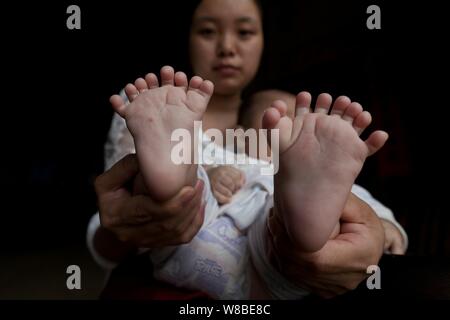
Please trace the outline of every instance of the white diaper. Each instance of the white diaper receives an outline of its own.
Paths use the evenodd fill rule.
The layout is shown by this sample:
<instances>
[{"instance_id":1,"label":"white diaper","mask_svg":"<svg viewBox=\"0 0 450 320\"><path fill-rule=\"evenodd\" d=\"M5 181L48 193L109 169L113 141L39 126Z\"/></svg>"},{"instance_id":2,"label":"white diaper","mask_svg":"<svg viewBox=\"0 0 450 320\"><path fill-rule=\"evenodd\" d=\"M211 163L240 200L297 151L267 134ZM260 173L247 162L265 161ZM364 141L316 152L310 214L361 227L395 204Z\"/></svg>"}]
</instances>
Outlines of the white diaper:
<instances>
[{"instance_id":1,"label":"white diaper","mask_svg":"<svg viewBox=\"0 0 450 320\"><path fill-rule=\"evenodd\" d=\"M205 228L203 228L189 244L179 246L166 261L155 266L155 277L181 287L199 290L207 293L215 299L244 299L248 297L250 285L249 268L249 255L246 235L236 228L232 219L225 215L222 215Z\"/></svg>"},{"instance_id":2,"label":"white diaper","mask_svg":"<svg viewBox=\"0 0 450 320\"><path fill-rule=\"evenodd\" d=\"M150 256L154 265L154 276L177 286L204 291L214 298L219 299L244 299L248 298L250 286L249 252L248 247L247 230L259 215L264 214L266 199L273 191L268 189L263 185L273 186L273 182L266 177L262 176L258 173L259 168L251 168L246 171L247 182L233 198L230 204L219 207L215 198L211 191L207 175L203 168L199 165L198 177L206 182L203 197L207 204L205 210L205 220L201 229L191 242L185 245L175 246L153 251ZM259 181L256 177L262 177Z\"/></svg>"}]
</instances>

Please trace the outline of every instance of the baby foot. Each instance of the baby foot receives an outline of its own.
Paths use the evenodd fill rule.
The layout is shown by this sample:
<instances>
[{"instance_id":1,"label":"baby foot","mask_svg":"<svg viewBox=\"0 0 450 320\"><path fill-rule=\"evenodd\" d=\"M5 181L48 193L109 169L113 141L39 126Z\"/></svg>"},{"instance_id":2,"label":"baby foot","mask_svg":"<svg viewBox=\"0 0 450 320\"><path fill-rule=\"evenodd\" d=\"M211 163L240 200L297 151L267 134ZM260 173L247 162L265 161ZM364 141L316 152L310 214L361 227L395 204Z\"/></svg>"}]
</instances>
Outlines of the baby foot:
<instances>
[{"instance_id":1,"label":"baby foot","mask_svg":"<svg viewBox=\"0 0 450 320\"><path fill-rule=\"evenodd\" d=\"M332 99L327 93L319 95L314 112L310 111L311 97L308 92L300 92L297 97L295 117L293 121L286 115L287 106L284 102L277 100L265 112L262 126L267 129L279 129L280 167L275 179L275 214L279 214L291 239L300 250L310 252L319 250L332 235L338 225L340 217L351 188L367 157L378 151L388 139L387 133L382 131L374 131L365 142L358 136L371 122L371 115L362 109L361 105L351 101L346 97L338 97L329 113Z\"/></svg>"},{"instance_id":2,"label":"baby foot","mask_svg":"<svg viewBox=\"0 0 450 320\"><path fill-rule=\"evenodd\" d=\"M156 200L162 201L171 198L183 187L187 185L195 185L198 167L194 164L185 164L177 165L171 159L171 150L175 143L170 140L173 131L180 128L189 130L192 139L191 146L193 146L194 136L194 121L201 120L213 91L213 83L196 76L188 82L186 75L181 72L174 73L174 68L165 66L161 70L161 86L159 86L158 79L155 74L149 73L146 77L137 79L134 84L129 84L124 88L130 103L126 104L119 95L111 96L110 101L115 111L126 120L127 126L133 136L140 168L145 185L150 195Z\"/></svg>"}]
</instances>

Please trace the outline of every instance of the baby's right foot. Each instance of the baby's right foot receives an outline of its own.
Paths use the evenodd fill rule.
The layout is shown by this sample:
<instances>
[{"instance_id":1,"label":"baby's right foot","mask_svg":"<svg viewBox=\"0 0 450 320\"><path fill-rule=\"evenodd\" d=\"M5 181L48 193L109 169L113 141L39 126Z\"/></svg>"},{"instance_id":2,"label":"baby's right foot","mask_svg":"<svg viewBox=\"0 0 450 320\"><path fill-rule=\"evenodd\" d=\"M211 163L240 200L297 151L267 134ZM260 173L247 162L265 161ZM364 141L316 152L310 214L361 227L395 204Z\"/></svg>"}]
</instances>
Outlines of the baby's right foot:
<instances>
[{"instance_id":1,"label":"baby's right foot","mask_svg":"<svg viewBox=\"0 0 450 320\"><path fill-rule=\"evenodd\" d=\"M110 101L115 111L126 120L127 126L133 136L140 168L144 182L150 195L156 200L162 201L171 198L183 187L187 185L194 186L197 179L197 166L193 164L186 164L176 165L171 158L172 147L177 143L171 141L171 136L175 129L187 129L191 136L191 153L194 152L194 139L198 139L194 132L194 121L200 121L213 92L213 83L196 76L191 79L189 83L185 74L181 72L174 73L173 67L162 67L161 72L162 86L158 85L158 78L153 74L148 74L145 79L140 78L136 80L134 85L129 84L124 88L130 103L126 104L119 95L112 96Z\"/></svg>"},{"instance_id":2,"label":"baby's right foot","mask_svg":"<svg viewBox=\"0 0 450 320\"><path fill-rule=\"evenodd\" d=\"M351 103L347 97L340 97L335 102L330 115L328 115L332 100L330 95L323 94L318 97L314 114L310 111L311 95L303 91L297 97L296 115L294 121L286 116L287 107L283 101L275 101L265 113L263 119L263 127L267 129L279 129L280 168L275 178L275 199L274 212L284 223L290 238L300 250L309 252L320 250L339 225L339 219L352 186L363 165L366 158L380 149L389 137L385 132L379 131L373 132L366 141L360 140L359 133L371 123L370 113L363 111L359 103Z\"/></svg>"}]
</instances>

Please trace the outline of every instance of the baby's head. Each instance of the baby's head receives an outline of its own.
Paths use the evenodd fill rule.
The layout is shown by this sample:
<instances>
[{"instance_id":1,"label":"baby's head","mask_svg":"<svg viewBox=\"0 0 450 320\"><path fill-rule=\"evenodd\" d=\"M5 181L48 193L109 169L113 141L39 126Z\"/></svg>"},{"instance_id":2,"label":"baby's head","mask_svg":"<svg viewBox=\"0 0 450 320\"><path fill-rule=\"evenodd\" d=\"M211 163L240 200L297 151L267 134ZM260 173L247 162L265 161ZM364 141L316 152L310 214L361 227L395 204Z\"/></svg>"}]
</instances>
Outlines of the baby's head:
<instances>
[{"instance_id":1,"label":"baby's head","mask_svg":"<svg viewBox=\"0 0 450 320\"><path fill-rule=\"evenodd\" d=\"M264 43L261 6L258 0L201 0L193 15L189 38L189 48L192 70L195 74L212 81L215 86L215 94L222 95L230 95L241 94L245 87L252 81L258 70L263 50Z\"/></svg>"}]
</instances>

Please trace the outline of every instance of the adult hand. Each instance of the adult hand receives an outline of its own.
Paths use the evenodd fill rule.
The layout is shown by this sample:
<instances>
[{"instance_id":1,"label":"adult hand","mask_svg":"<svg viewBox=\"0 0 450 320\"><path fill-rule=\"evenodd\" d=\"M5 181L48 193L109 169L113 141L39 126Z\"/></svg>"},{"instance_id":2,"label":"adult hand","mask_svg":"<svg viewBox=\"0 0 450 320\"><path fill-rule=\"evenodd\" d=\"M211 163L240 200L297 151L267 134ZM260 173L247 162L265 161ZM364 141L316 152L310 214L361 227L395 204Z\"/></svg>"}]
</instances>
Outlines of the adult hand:
<instances>
[{"instance_id":1,"label":"adult hand","mask_svg":"<svg viewBox=\"0 0 450 320\"><path fill-rule=\"evenodd\" d=\"M329 298L353 289L368 276L367 271L368 266L377 264L383 252L384 238L384 231L380 220L369 206L355 195L351 194L347 202L340 220L340 232L334 239L330 239L321 250L311 253L296 251L288 236L280 219L273 215L269 218L268 225L269 232L268 243L268 253L273 265L287 278L298 286L322 297Z\"/></svg>"},{"instance_id":2,"label":"adult hand","mask_svg":"<svg viewBox=\"0 0 450 320\"><path fill-rule=\"evenodd\" d=\"M202 196L204 184L200 179L194 188L190 187L183 188L174 198L162 203L155 202L147 195L132 195L126 185L131 185L139 171L136 155L128 155L118 162L109 170L98 177L95 182L95 189L97 194L101 225L119 240L131 246L139 247L154 248L171 245L176 245L190 242L199 230L203 223L205 206L202 202Z\"/></svg>"}]
</instances>

